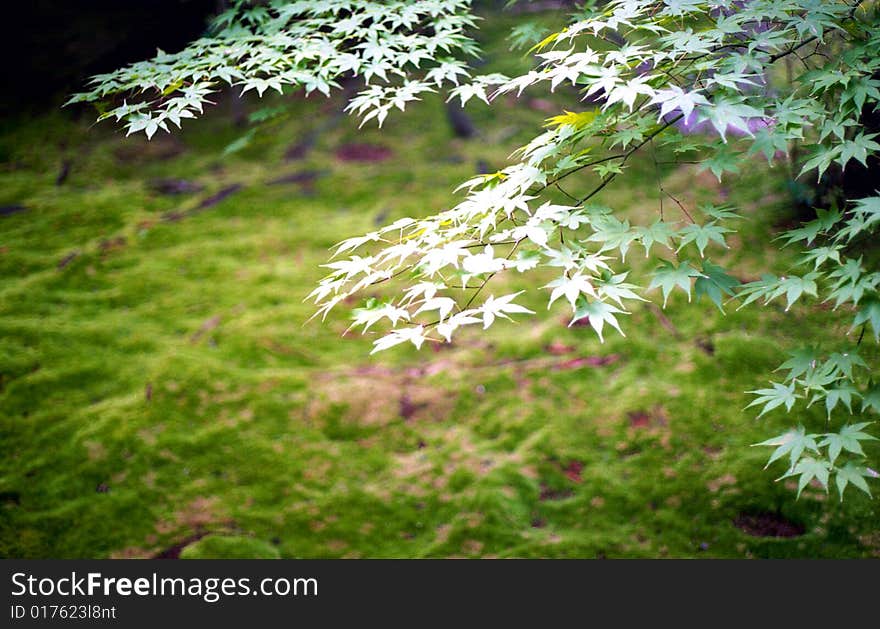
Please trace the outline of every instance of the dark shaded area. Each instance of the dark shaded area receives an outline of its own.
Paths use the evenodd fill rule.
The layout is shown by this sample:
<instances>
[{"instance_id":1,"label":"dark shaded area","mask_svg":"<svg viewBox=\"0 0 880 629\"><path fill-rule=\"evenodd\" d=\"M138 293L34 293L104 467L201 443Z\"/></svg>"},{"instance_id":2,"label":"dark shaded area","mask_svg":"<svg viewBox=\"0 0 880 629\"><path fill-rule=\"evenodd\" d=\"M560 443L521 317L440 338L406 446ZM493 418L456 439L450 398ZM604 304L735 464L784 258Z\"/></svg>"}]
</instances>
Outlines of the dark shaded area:
<instances>
[{"instance_id":1,"label":"dark shaded area","mask_svg":"<svg viewBox=\"0 0 880 629\"><path fill-rule=\"evenodd\" d=\"M127 243L127 239L123 236L118 236L111 238L105 238L100 241L98 246L101 253L109 253L123 249L124 249Z\"/></svg>"},{"instance_id":2,"label":"dark shaded area","mask_svg":"<svg viewBox=\"0 0 880 629\"><path fill-rule=\"evenodd\" d=\"M424 402L414 402L408 393L403 393L399 400L398 406L400 417L407 421L413 418L414 415L419 411L430 406Z\"/></svg>"},{"instance_id":3,"label":"dark shaded area","mask_svg":"<svg viewBox=\"0 0 880 629\"><path fill-rule=\"evenodd\" d=\"M214 206L240 190L244 187L242 184L236 183L223 188L214 194L205 198L194 208L188 211L173 211L167 212L162 215L162 220L169 222L175 222L208 209Z\"/></svg>"},{"instance_id":4,"label":"dark shaded area","mask_svg":"<svg viewBox=\"0 0 880 629\"><path fill-rule=\"evenodd\" d=\"M551 501L562 500L574 496L574 491L571 489L560 489L551 487L543 483L540 486L539 501Z\"/></svg>"},{"instance_id":5,"label":"dark shaded area","mask_svg":"<svg viewBox=\"0 0 880 629\"><path fill-rule=\"evenodd\" d=\"M59 186L63 185L69 176L72 163L70 159L63 160L57 176L56 175L55 185Z\"/></svg>"},{"instance_id":6,"label":"dark shaded area","mask_svg":"<svg viewBox=\"0 0 880 629\"><path fill-rule=\"evenodd\" d=\"M668 420L662 408L658 406L649 411L649 410L640 409L626 413L629 421L629 425L634 428L648 428L668 425Z\"/></svg>"},{"instance_id":7,"label":"dark shaded area","mask_svg":"<svg viewBox=\"0 0 880 629\"><path fill-rule=\"evenodd\" d=\"M875 195L880 187L878 180L878 174L880 174L880 158L872 154L866 159L867 167L856 160L851 160L847 165L846 170L841 173L834 173L838 180L834 183L839 185L847 199L862 198ZM863 108L859 121L863 130L868 133L880 133L880 113L869 105ZM880 78L880 74L874 74L872 78L876 80Z\"/></svg>"},{"instance_id":8,"label":"dark shaded area","mask_svg":"<svg viewBox=\"0 0 880 629\"><path fill-rule=\"evenodd\" d=\"M447 117L455 135L460 138L469 139L477 136L477 130L469 116L465 112L459 103L455 102L450 102L446 104Z\"/></svg>"},{"instance_id":9,"label":"dark shaded area","mask_svg":"<svg viewBox=\"0 0 880 629\"><path fill-rule=\"evenodd\" d=\"M275 185L296 184L305 187L311 187L318 178L326 174L326 172L314 170L303 170L278 177L267 181L268 185Z\"/></svg>"},{"instance_id":10,"label":"dark shaded area","mask_svg":"<svg viewBox=\"0 0 880 629\"><path fill-rule=\"evenodd\" d=\"M316 131L312 131L306 135L303 139L292 145L285 151L284 157L285 161L296 161L304 159L315 145L318 135Z\"/></svg>"},{"instance_id":11,"label":"dark shaded area","mask_svg":"<svg viewBox=\"0 0 880 629\"><path fill-rule=\"evenodd\" d=\"M200 532L190 536L152 556L151 559L179 559L184 548L206 536L206 532Z\"/></svg>"},{"instance_id":12,"label":"dark shaded area","mask_svg":"<svg viewBox=\"0 0 880 629\"><path fill-rule=\"evenodd\" d=\"M206 198L199 203L196 210L203 210L214 206L233 194L243 188L243 185L237 183L225 187L216 193Z\"/></svg>"},{"instance_id":13,"label":"dark shaded area","mask_svg":"<svg viewBox=\"0 0 880 629\"><path fill-rule=\"evenodd\" d=\"M201 184L183 179L171 178L162 178L149 181L148 185L151 190L159 194L171 196L190 194L202 191L203 187Z\"/></svg>"},{"instance_id":14,"label":"dark shaded area","mask_svg":"<svg viewBox=\"0 0 880 629\"><path fill-rule=\"evenodd\" d=\"M816 208L828 209L834 207L843 207L847 200L859 199L875 195L880 188L880 158L872 154L866 159L866 166L855 159L851 159L844 170L838 163L833 163L816 183L815 178L815 171L804 177L809 177L807 186L794 185L796 219L806 222L816 218ZM860 129L867 133L880 133L880 113L871 106L866 104L859 117ZM880 74L876 74L871 78L880 79Z\"/></svg>"},{"instance_id":15,"label":"dark shaded area","mask_svg":"<svg viewBox=\"0 0 880 629\"><path fill-rule=\"evenodd\" d=\"M343 145L337 149L336 154L337 158L346 162L374 162L383 161L390 158L393 154L392 150L385 146L362 143L353 143Z\"/></svg>"},{"instance_id":16,"label":"dark shaded area","mask_svg":"<svg viewBox=\"0 0 880 629\"><path fill-rule=\"evenodd\" d=\"M573 482L579 483L582 482L582 474L584 467L583 463L579 461L573 460L564 468L564 472L567 478Z\"/></svg>"},{"instance_id":17,"label":"dark shaded area","mask_svg":"<svg viewBox=\"0 0 880 629\"><path fill-rule=\"evenodd\" d=\"M715 348L714 344L711 339L703 338L698 338L695 342L698 348L702 350L706 355L711 356L715 355Z\"/></svg>"},{"instance_id":18,"label":"dark shaded area","mask_svg":"<svg viewBox=\"0 0 880 629\"><path fill-rule=\"evenodd\" d=\"M769 512L762 512L758 513L741 513L732 521L735 526L747 534L756 537L771 537L788 538L802 536L805 531L804 526L786 519L781 514Z\"/></svg>"},{"instance_id":19,"label":"dark shaded area","mask_svg":"<svg viewBox=\"0 0 880 629\"><path fill-rule=\"evenodd\" d=\"M14 204L0 207L0 217L7 216L27 211L27 209L24 205Z\"/></svg>"},{"instance_id":20,"label":"dark shaded area","mask_svg":"<svg viewBox=\"0 0 880 629\"><path fill-rule=\"evenodd\" d=\"M75 260L79 255L79 251L74 251L67 254L57 263L57 269L62 270Z\"/></svg>"},{"instance_id":21,"label":"dark shaded area","mask_svg":"<svg viewBox=\"0 0 880 629\"><path fill-rule=\"evenodd\" d=\"M21 501L21 497L19 493L14 491L4 491L0 493L0 505L12 506L16 506L20 505Z\"/></svg>"},{"instance_id":22,"label":"dark shaded area","mask_svg":"<svg viewBox=\"0 0 880 629\"><path fill-rule=\"evenodd\" d=\"M61 104L69 94L84 88L88 77L98 73L107 72L128 63L152 57L158 47L173 53L204 33L209 19L218 8L218 0L89 0L81 3L57 0L34 0L26 3L15 3L14 9L7 12L7 26L3 39L4 54L3 81L12 97L3 98L0 112L4 114L32 111L38 112Z\"/></svg>"}]
</instances>

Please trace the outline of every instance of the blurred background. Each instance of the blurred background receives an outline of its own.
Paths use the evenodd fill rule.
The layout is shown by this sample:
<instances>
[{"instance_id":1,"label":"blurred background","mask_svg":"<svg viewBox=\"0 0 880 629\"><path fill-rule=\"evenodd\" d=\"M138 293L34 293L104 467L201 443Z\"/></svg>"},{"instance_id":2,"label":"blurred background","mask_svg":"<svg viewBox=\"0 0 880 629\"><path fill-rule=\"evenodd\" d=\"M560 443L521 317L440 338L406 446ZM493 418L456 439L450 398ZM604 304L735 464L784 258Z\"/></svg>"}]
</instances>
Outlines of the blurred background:
<instances>
[{"instance_id":1,"label":"blurred background","mask_svg":"<svg viewBox=\"0 0 880 629\"><path fill-rule=\"evenodd\" d=\"M843 505L812 487L797 502L791 488L763 468L768 452L748 446L786 428L786 416L755 420L744 391L761 387L786 353L838 319L820 308L785 314L776 306L720 314L711 303L672 298L665 312L646 302L625 319L626 338L612 335L601 345L589 327L570 327L563 309L546 310L546 294L520 278L506 279L504 289L530 288L527 303L540 314L418 351L405 347L369 357L373 337L350 334L344 308L321 322L306 323L314 309L303 301L320 277L331 244L404 216L426 216L455 202L454 187L474 174L503 168L511 151L536 135L547 117L580 107L574 92L535 93L461 111L433 96L390 118L380 132L342 114L345 100L285 95L250 100L223 93L208 115L172 135L129 138L87 108L59 108L91 75L182 46L202 33L217 0L49 2L19 3L6 28L5 81L0 144L0 557L710 557L871 556L880 552L875 502L853 491ZM695 166L635 160L624 182L609 187L602 201L637 222L657 213L657 182L687 202L730 202L749 218L720 260L744 281L785 262L766 237L797 219L799 207L790 181L759 163L723 185ZM531 3L503 12L500 3L480 3L482 70L515 74L532 66L528 55L510 51L509 30L525 18L550 27L564 23L563 3ZM268 106L286 113L256 128L247 120ZM636 272L656 264L636 260Z\"/></svg>"}]
</instances>

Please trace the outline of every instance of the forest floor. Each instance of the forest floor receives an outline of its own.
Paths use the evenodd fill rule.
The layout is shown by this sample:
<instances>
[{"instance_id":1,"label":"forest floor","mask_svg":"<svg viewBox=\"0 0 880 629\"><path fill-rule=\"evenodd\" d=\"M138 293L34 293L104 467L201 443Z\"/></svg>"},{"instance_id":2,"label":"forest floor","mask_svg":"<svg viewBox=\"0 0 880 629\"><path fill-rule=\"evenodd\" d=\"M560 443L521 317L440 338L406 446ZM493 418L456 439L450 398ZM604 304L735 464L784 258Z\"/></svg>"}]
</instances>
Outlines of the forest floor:
<instances>
[{"instance_id":1,"label":"forest floor","mask_svg":"<svg viewBox=\"0 0 880 629\"><path fill-rule=\"evenodd\" d=\"M880 555L879 503L852 491L844 502L812 486L797 500L780 467L762 470L770 451L749 445L785 430L792 418L774 413L756 421L746 390L763 387L786 353L840 320L822 307L751 307L722 316L712 304L673 296L666 310L639 304L625 320L626 338L611 333L602 345L589 327L570 327L563 309L546 311L546 291L530 290L525 302L540 314L461 336L451 347L401 348L369 357L373 337L344 332L350 322L344 308L317 323L306 297L320 277L331 244L406 215L424 216L453 202L455 186L478 171L503 167L511 150L529 139L545 118L578 103L563 93L468 110L480 135L468 141L454 137L440 98L429 98L375 130L339 114L342 101L285 97L293 114L229 156L222 150L245 132L232 124L229 101L172 136L124 138L117 129L55 114L5 122L0 144L0 557L855 557ZM788 264L766 241L792 214L782 178L759 163L723 186L694 166L656 168L648 158L638 162L601 199L638 222L657 212L657 179L686 202L730 202L748 217L728 252L712 252L744 280ZM514 72L529 60L505 53L502 39L489 40L489 71Z\"/></svg>"}]
</instances>

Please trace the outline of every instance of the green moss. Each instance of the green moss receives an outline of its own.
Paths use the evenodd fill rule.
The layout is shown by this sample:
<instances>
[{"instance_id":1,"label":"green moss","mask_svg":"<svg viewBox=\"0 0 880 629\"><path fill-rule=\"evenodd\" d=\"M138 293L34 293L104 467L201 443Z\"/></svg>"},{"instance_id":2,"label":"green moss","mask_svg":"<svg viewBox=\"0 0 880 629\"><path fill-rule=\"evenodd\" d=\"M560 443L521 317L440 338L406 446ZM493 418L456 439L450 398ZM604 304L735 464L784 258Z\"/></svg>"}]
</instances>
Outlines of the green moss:
<instances>
[{"instance_id":1,"label":"green moss","mask_svg":"<svg viewBox=\"0 0 880 629\"><path fill-rule=\"evenodd\" d=\"M180 559L276 559L281 558L278 549L268 543L253 538L238 536L208 535L195 542L184 547L180 554Z\"/></svg>"},{"instance_id":2,"label":"green moss","mask_svg":"<svg viewBox=\"0 0 880 629\"><path fill-rule=\"evenodd\" d=\"M785 427L791 419L775 412L756 423L744 391L762 386L789 347L810 342L837 319L825 310L750 308L721 317L713 305L672 298L663 320L649 306L637 307L625 320L626 339L611 333L602 345L588 328L568 327L562 309L461 337L452 347L418 352L403 347L370 358L372 336L342 335L349 322L341 309L324 323L305 323L314 309L302 301L320 277L332 243L403 215L426 215L453 202L452 188L474 174L478 160L502 167L512 147L528 138L548 114L525 105L470 109L483 137L467 142L452 138L440 98L429 98L376 131L347 118L321 135L304 161L284 162L284 151L304 135L327 103L313 99L290 99L294 114L239 154L223 158L219 151L236 136L221 106L171 140L122 139L114 129L51 116L7 126L0 139L2 204L22 204L27 211L0 217L0 555L8 557L152 556L204 534L183 556L380 557L487 556L520 557L867 556L878 552L877 503L854 495L843 504L811 489L799 500L762 468L767 453L748 446ZM764 264L784 269L789 260L765 245L771 222L761 206L749 205L739 247L724 254L724 264L746 277ZM634 161L625 183L608 187L614 206L638 219L651 213L657 180L649 161ZM751 537L732 524L745 511L777 514L804 527L804 536L784 540ZM751 202L779 188L762 167L729 183L730 202ZM390 146L391 159L376 164L340 161L334 151L350 140ZM529 61L503 54L504 20L489 25L487 72ZM205 186L202 193L167 198L150 190L151 179L188 178ZM192 210L206 197L234 183L244 187L220 203L175 221L166 212ZM312 190L266 182L302 170L324 171ZM669 171L666 186L686 193L693 186L688 174ZM547 291L529 290L526 305L545 313ZM73 170L64 186L54 186L56 169L69 157ZM635 276L651 269L634 251ZM562 108L570 97L561 93L548 97ZM510 279L510 288L532 288L521 278Z\"/></svg>"}]
</instances>

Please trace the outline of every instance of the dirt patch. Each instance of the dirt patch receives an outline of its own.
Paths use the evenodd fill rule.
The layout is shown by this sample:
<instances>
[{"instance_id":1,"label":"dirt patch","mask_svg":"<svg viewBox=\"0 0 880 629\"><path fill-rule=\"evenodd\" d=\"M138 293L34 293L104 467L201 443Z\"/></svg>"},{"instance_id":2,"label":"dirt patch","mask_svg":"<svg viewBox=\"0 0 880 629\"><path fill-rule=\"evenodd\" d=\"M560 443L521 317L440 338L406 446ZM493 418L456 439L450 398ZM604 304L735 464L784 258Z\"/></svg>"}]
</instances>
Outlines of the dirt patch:
<instances>
[{"instance_id":1,"label":"dirt patch","mask_svg":"<svg viewBox=\"0 0 880 629\"><path fill-rule=\"evenodd\" d=\"M578 483L582 482L582 473L584 466L582 462L574 460L568 463L568 464L564 469L564 473L567 478L573 482Z\"/></svg>"},{"instance_id":2,"label":"dirt patch","mask_svg":"<svg viewBox=\"0 0 880 629\"><path fill-rule=\"evenodd\" d=\"M87 456L90 461L97 461L105 459L107 454L106 449L102 443L95 441L87 441L82 444L85 446L87 452Z\"/></svg>"},{"instance_id":3,"label":"dirt patch","mask_svg":"<svg viewBox=\"0 0 880 629\"><path fill-rule=\"evenodd\" d=\"M734 526L751 536L758 537L766 537L789 538L801 536L806 531L804 526L786 519L781 514L770 512L759 512L755 513L740 513L733 521Z\"/></svg>"},{"instance_id":4,"label":"dirt patch","mask_svg":"<svg viewBox=\"0 0 880 629\"><path fill-rule=\"evenodd\" d=\"M319 402L309 415L322 415L326 406L344 406L346 419L367 426L383 426L400 419L410 422L434 422L446 419L454 406L457 394L446 389L415 380L410 374L380 367L375 369L359 368L349 376L333 376L327 373L319 377L315 387L324 404Z\"/></svg>"},{"instance_id":5,"label":"dirt patch","mask_svg":"<svg viewBox=\"0 0 880 629\"><path fill-rule=\"evenodd\" d=\"M484 544L477 540L465 540L462 545L462 551L468 555L477 555L483 550Z\"/></svg>"},{"instance_id":6,"label":"dirt patch","mask_svg":"<svg viewBox=\"0 0 880 629\"><path fill-rule=\"evenodd\" d=\"M627 415L630 426L634 428L640 428L663 427L668 425L668 419L663 408L658 406L649 411L641 410L630 411Z\"/></svg>"},{"instance_id":7,"label":"dirt patch","mask_svg":"<svg viewBox=\"0 0 880 629\"><path fill-rule=\"evenodd\" d=\"M858 536L859 541L865 549L866 548L874 558L880 558L880 532L874 532Z\"/></svg>"},{"instance_id":8,"label":"dirt patch","mask_svg":"<svg viewBox=\"0 0 880 629\"><path fill-rule=\"evenodd\" d=\"M737 481L736 477L733 475L728 473L720 477L711 480L707 483L707 487L711 492L716 493L725 487L732 487L736 485Z\"/></svg>"},{"instance_id":9,"label":"dirt patch","mask_svg":"<svg viewBox=\"0 0 880 629\"><path fill-rule=\"evenodd\" d=\"M415 416L417 412L426 408L427 404L424 402L414 402L410 395L406 392L400 397L398 406L399 410L399 416L405 420L410 420Z\"/></svg>"},{"instance_id":10,"label":"dirt patch","mask_svg":"<svg viewBox=\"0 0 880 629\"><path fill-rule=\"evenodd\" d=\"M604 356L591 356L574 358L558 362L552 366L552 370L567 370L578 369L588 367L600 367L615 363L620 359L620 355L615 354Z\"/></svg>"},{"instance_id":11,"label":"dirt patch","mask_svg":"<svg viewBox=\"0 0 880 629\"><path fill-rule=\"evenodd\" d=\"M563 500L574 495L574 490L566 488L561 489L557 488L553 488L543 483L540 486L539 501L552 501Z\"/></svg>"},{"instance_id":12,"label":"dirt patch","mask_svg":"<svg viewBox=\"0 0 880 629\"><path fill-rule=\"evenodd\" d=\"M392 158L393 152L390 148L384 146L365 143L353 143L340 146L336 151L336 157L342 161L349 162L379 162Z\"/></svg>"},{"instance_id":13,"label":"dirt patch","mask_svg":"<svg viewBox=\"0 0 880 629\"><path fill-rule=\"evenodd\" d=\"M498 452L492 450L491 445L477 440L465 427L454 427L445 429L427 429L429 446L419 448L407 453L396 454L390 471L395 481L393 485L386 482L369 489L379 495L389 495L392 488L413 495L426 495L430 492L450 489L456 474L464 470L474 477L484 477L500 467L507 465L518 467L522 465L522 455L517 452ZM482 519L480 514L464 514L470 527L477 526ZM452 493L441 493L441 501L452 500ZM458 488L454 492L461 494L462 489Z\"/></svg>"},{"instance_id":14,"label":"dirt patch","mask_svg":"<svg viewBox=\"0 0 880 629\"><path fill-rule=\"evenodd\" d=\"M195 524L190 529L190 533L183 536L171 545L164 548L159 548L155 545L158 538L156 534L148 535L145 539L145 546L133 546L111 553L111 558L118 559L179 559L183 550L212 532L204 525L208 522L198 517L193 519L191 513L185 514L186 511L194 508L198 509L214 499L199 498L194 501L175 516L179 521L181 514L188 524ZM224 527L235 527L233 522L225 522ZM157 525L157 530L164 527Z\"/></svg>"},{"instance_id":15,"label":"dirt patch","mask_svg":"<svg viewBox=\"0 0 880 629\"><path fill-rule=\"evenodd\" d=\"M452 531L452 526L449 524L442 524L437 527L435 531L436 531L435 543L439 544L443 544L447 542Z\"/></svg>"},{"instance_id":16,"label":"dirt patch","mask_svg":"<svg viewBox=\"0 0 880 629\"><path fill-rule=\"evenodd\" d=\"M221 317L217 315L206 320L194 334L190 337L190 342L194 344L198 342L203 336L217 328L221 322Z\"/></svg>"},{"instance_id":17,"label":"dirt patch","mask_svg":"<svg viewBox=\"0 0 880 629\"><path fill-rule=\"evenodd\" d=\"M556 356L573 353L577 350L575 346L567 345L559 341L553 341L545 347L545 351L550 354Z\"/></svg>"},{"instance_id":18,"label":"dirt patch","mask_svg":"<svg viewBox=\"0 0 880 629\"><path fill-rule=\"evenodd\" d=\"M208 525L217 522L221 519L219 515L219 500L214 497L197 497L173 514L171 518L158 522L155 527L158 534L166 534L183 529L198 532Z\"/></svg>"},{"instance_id":19,"label":"dirt patch","mask_svg":"<svg viewBox=\"0 0 880 629\"><path fill-rule=\"evenodd\" d=\"M101 253L105 255L117 251L124 249L127 243L125 236L116 236L118 237L102 239L99 243L98 247Z\"/></svg>"}]
</instances>

